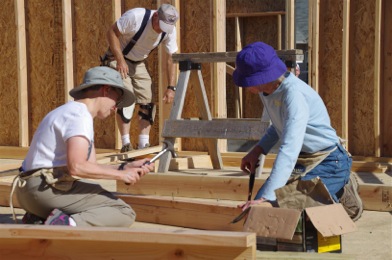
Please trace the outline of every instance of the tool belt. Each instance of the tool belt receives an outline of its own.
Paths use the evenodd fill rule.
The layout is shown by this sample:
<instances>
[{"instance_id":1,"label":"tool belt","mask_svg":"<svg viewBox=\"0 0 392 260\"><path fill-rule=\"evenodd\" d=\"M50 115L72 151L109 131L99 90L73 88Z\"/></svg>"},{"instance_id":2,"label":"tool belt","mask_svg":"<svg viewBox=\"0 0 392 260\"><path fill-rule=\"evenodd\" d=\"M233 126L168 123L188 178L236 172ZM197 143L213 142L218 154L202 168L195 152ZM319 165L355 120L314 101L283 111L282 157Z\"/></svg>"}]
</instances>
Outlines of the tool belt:
<instances>
[{"instance_id":1,"label":"tool belt","mask_svg":"<svg viewBox=\"0 0 392 260\"><path fill-rule=\"evenodd\" d=\"M54 188L58 190L64 191L68 191L72 188L73 182L77 180L69 174L68 168L65 166L61 167L36 169L28 171L23 172L25 171L20 172L19 177L20 179L24 181L32 177L43 176L47 184Z\"/></svg>"}]
</instances>

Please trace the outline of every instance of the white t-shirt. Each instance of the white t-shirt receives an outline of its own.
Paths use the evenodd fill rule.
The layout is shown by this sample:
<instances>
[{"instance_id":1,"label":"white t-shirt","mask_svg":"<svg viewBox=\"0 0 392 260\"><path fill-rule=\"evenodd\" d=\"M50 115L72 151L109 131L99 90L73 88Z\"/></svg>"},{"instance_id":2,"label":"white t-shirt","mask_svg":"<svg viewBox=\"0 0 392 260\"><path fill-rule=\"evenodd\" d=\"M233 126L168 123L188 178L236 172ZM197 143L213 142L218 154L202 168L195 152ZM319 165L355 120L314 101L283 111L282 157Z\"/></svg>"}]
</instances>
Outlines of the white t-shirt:
<instances>
[{"instance_id":1,"label":"white t-shirt","mask_svg":"<svg viewBox=\"0 0 392 260\"><path fill-rule=\"evenodd\" d=\"M26 157L22 165L24 171L26 171L41 168L49 168L63 166L67 166L67 146L66 142L70 137L77 136L84 136L90 141L90 151L94 141L93 119L85 104L78 102L70 101L47 114L40 124L34 135L32 142ZM86 151L86 161L88 157L88 151Z\"/></svg>"},{"instance_id":2,"label":"white t-shirt","mask_svg":"<svg viewBox=\"0 0 392 260\"><path fill-rule=\"evenodd\" d=\"M129 59L135 61L140 61L146 59L151 51L159 44L161 38L161 34L156 33L152 27L152 17L156 10L151 10L151 14L146 26L143 32L138 40L131 50L125 57ZM117 22L117 26L121 34L120 41L122 51L138 31L141 26L142 22L145 12L145 8L135 8L129 10L121 16ZM178 49L176 38L176 30L174 29L170 34L166 34L162 42L164 45L167 53L171 54L175 53Z\"/></svg>"}]
</instances>

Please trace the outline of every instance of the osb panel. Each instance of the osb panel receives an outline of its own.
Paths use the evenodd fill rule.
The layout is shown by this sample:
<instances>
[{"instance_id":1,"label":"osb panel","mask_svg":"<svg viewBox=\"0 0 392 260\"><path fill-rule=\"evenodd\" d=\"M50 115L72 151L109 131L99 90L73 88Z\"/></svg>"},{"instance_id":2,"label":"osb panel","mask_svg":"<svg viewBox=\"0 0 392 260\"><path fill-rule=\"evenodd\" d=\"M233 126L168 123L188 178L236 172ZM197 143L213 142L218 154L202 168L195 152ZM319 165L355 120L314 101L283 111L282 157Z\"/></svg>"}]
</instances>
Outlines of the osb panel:
<instances>
[{"instance_id":1,"label":"osb panel","mask_svg":"<svg viewBox=\"0 0 392 260\"><path fill-rule=\"evenodd\" d=\"M343 23L343 0L331 0L329 1L320 1L320 7L319 50L319 93L327 107L331 120L332 125L336 130L339 136L341 135L342 125L342 75L342 49L343 37L342 33Z\"/></svg>"},{"instance_id":2,"label":"osb panel","mask_svg":"<svg viewBox=\"0 0 392 260\"><path fill-rule=\"evenodd\" d=\"M15 18L14 0L3 0L0 10L0 26L1 30L0 45L0 63L2 64L2 68L0 71L0 114L3 116L0 116L0 145L7 146L18 146L19 142L19 134L18 118L19 114L18 107L18 85L17 62L17 50Z\"/></svg>"},{"instance_id":3,"label":"osb panel","mask_svg":"<svg viewBox=\"0 0 392 260\"><path fill-rule=\"evenodd\" d=\"M351 26L350 41L350 65L349 89L350 101L349 105L350 111L350 116L349 143L351 153L364 156L375 156L374 115L374 71L375 27L375 1L361 0L356 1L351 1L350 22Z\"/></svg>"},{"instance_id":4,"label":"osb panel","mask_svg":"<svg viewBox=\"0 0 392 260\"><path fill-rule=\"evenodd\" d=\"M382 74L381 83L381 121L381 156L388 157L392 157L392 101L392 42L392 21L392 1L384 1L383 16L382 22L384 24L382 32L382 38L383 51L381 55L385 59L382 60L381 69Z\"/></svg>"},{"instance_id":5,"label":"osb panel","mask_svg":"<svg viewBox=\"0 0 392 260\"><path fill-rule=\"evenodd\" d=\"M90 68L99 65L99 56L105 52L108 46L106 38L106 33L112 22L112 8L111 1L101 0L96 0L92 1L88 0L73 1L73 12L74 20L73 24L74 28L74 55L75 69L75 78L77 85L81 83L85 72ZM104 120L94 119L95 135L95 146L98 148L114 148L115 144L115 119L114 114Z\"/></svg>"},{"instance_id":6,"label":"osb panel","mask_svg":"<svg viewBox=\"0 0 392 260\"><path fill-rule=\"evenodd\" d=\"M278 37L277 18L274 16L266 16L264 17L259 17L241 18L239 23L242 23L242 43L243 47L255 41L263 41L277 49ZM281 11L285 11L285 1L283 0L276 1L272 0L264 1L250 1L228 0L226 4L227 13L251 13L258 12ZM263 110L263 106L258 95L252 94L243 89L243 118L260 118ZM227 100L228 116L235 117L235 111L234 102L229 102L234 100L234 85L232 77L228 75L227 80ZM227 34L227 51L235 51L235 34L234 19L232 18L227 19Z\"/></svg>"},{"instance_id":7,"label":"osb panel","mask_svg":"<svg viewBox=\"0 0 392 260\"><path fill-rule=\"evenodd\" d=\"M46 0L38 1L25 1L26 15L27 41L27 58L29 71L28 75L29 91L28 99L29 103L29 116L30 122L29 128L30 142L40 122L47 113L64 103L63 57L62 18L62 7L60 1Z\"/></svg>"},{"instance_id":8,"label":"osb panel","mask_svg":"<svg viewBox=\"0 0 392 260\"><path fill-rule=\"evenodd\" d=\"M181 12L180 16L181 22L181 49L183 53L211 52L212 36L211 30L212 28L212 6L205 1L189 0L185 1L181 1ZM200 101L195 99L193 88L198 86L199 83L196 77L191 77L188 86L187 95L186 95L182 117L186 118L197 117L201 117L198 108ZM202 73L210 108L212 107L211 102L212 98L211 81L211 65L208 63L202 63ZM201 140L183 138L183 150L192 150L203 151L205 148ZM191 73L197 73L195 71Z\"/></svg>"}]
</instances>

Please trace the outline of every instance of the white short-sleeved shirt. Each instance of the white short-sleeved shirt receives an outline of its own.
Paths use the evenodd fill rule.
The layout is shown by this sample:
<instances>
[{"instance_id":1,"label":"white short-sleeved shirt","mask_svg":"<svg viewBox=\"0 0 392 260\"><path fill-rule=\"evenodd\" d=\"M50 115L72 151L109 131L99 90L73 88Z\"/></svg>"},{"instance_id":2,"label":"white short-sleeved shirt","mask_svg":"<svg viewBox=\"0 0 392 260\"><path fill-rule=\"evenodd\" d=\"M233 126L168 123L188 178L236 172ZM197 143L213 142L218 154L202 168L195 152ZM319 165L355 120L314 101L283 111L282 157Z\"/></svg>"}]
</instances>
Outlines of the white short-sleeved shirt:
<instances>
[{"instance_id":1,"label":"white short-sleeved shirt","mask_svg":"<svg viewBox=\"0 0 392 260\"><path fill-rule=\"evenodd\" d=\"M34 135L32 142L26 157L22 165L23 170L25 171L42 168L49 168L63 166L67 166L67 146L66 141L73 136L82 136L89 140L91 150L94 140L93 119L85 104L79 102L71 101L55 109L46 115L40 124ZM88 157L88 153L86 150L86 161Z\"/></svg>"},{"instance_id":2,"label":"white short-sleeved shirt","mask_svg":"<svg viewBox=\"0 0 392 260\"><path fill-rule=\"evenodd\" d=\"M158 10L151 10L151 14L146 26L143 32L138 40L131 50L125 57L129 59L135 61L140 61L146 59L151 51L158 46L161 38L161 33L156 33L152 26L152 16ZM120 33L122 34L120 38L121 49L123 50L138 31L140 29L145 12L145 8L135 8L129 10L120 17L116 23ZM175 29L170 33L165 35L162 43L165 47L166 52L170 54L177 52L178 48L176 40L176 31Z\"/></svg>"}]
</instances>

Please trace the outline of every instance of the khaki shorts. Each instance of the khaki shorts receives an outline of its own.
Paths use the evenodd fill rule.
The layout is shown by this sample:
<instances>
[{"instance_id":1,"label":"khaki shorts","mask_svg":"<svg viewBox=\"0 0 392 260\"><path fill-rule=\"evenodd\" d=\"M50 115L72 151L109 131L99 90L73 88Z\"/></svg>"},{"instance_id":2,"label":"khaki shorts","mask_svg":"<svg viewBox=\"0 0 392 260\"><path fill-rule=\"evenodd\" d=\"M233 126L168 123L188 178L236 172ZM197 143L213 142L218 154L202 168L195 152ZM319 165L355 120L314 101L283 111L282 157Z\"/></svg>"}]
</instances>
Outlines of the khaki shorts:
<instances>
[{"instance_id":1,"label":"khaki shorts","mask_svg":"<svg viewBox=\"0 0 392 260\"><path fill-rule=\"evenodd\" d=\"M125 87L131 91L135 96L137 104L143 104L152 103L153 98L152 81L145 64L144 61L138 62L133 63L127 60L126 60L129 70L129 74L123 81ZM116 60L109 62L110 67L116 69Z\"/></svg>"}]
</instances>

